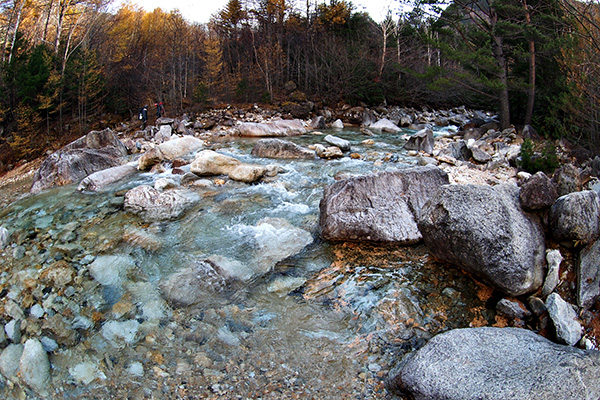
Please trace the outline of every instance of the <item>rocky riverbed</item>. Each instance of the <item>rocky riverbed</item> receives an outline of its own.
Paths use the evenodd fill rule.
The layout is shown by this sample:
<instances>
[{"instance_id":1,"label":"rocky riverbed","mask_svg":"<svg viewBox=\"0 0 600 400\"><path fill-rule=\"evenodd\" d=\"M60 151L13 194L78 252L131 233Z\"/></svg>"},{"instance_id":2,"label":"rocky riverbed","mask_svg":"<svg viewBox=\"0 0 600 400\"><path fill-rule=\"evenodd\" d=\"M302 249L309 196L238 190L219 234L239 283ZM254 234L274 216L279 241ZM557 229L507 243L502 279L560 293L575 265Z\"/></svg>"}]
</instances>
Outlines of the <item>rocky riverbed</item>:
<instances>
[{"instance_id":1,"label":"rocky riverbed","mask_svg":"<svg viewBox=\"0 0 600 400\"><path fill-rule=\"evenodd\" d=\"M102 158L102 168L113 162L116 169L67 175L60 169L38 163L3 177L0 219L2 273L0 279L3 330L0 360L1 389L8 398L324 398L403 398L400 388L408 389L397 370L402 357L424 347L435 335L460 328L513 326L535 332L557 342L565 342L547 298L561 297L557 305L573 312L578 325L564 328L579 333L571 344L581 348L596 349L600 325L594 291L584 307L578 305L577 273L583 240L594 244L597 232L588 239L547 239L548 249L558 250L561 258L555 266L556 282L513 298L492 283L453 265L437 261L419 239L409 246L384 240L376 243L356 237L325 241L319 219L324 189L347 179L427 165L441 170L449 184L497 187L502 184L521 185L530 178L514 166L524 136L515 129L499 131L490 116L462 109L432 113L396 108L321 113L310 121L282 121L267 125L279 115L254 108L220 110L191 118L163 119L143 131L122 127L117 151L97 152L114 141L111 130L91 135L68 149L68 160ZM561 185L575 187L570 192L594 187L592 162L555 174ZM26 195L37 169L50 172L35 177L40 194ZM266 133L284 140L265 143L255 137ZM539 213L548 216L552 203Z\"/></svg>"}]
</instances>

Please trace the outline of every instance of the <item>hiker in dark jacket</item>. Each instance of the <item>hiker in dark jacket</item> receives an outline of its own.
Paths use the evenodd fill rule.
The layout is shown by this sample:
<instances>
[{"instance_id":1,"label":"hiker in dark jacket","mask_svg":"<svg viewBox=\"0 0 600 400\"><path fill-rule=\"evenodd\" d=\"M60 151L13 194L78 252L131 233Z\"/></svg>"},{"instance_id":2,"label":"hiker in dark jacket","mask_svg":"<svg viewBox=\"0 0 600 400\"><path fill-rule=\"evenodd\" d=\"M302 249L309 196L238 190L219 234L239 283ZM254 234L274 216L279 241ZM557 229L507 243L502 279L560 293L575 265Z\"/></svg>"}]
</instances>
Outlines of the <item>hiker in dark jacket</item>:
<instances>
[{"instance_id":1,"label":"hiker in dark jacket","mask_svg":"<svg viewBox=\"0 0 600 400\"><path fill-rule=\"evenodd\" d=\"M164 105L163 102L157 102L155 104L157 111L157 118L161 118L164 115L165 111Z\"/></svg>"},{"instance_id":2,"label":"hiker in dark jacket","mask_svg":"<svg viewBox=\"0 0 600 400\"><path fill-rule=\"evenodd\" d=\"M139 114L139 118L142 122L142 128L140 129L144 130L145 129L148 118L148 107L146 104L144 107L140 109Z\"/></svg>"}]
</instances>

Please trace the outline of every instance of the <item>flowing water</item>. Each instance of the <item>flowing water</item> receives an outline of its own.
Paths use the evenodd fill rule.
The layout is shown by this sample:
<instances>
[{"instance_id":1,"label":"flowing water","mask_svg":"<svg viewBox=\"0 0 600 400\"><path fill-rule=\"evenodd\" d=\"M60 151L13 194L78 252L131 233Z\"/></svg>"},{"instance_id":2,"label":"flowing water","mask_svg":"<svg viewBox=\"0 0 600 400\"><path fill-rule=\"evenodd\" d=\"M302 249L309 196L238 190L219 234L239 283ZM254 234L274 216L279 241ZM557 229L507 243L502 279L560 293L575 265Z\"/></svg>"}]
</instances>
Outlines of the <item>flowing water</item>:
<instances>
[{"instance_id":1,"label":"flowing water","mask_svg":"<svg viewBox=\"0 0 600 400\"><path fill-rule=\"evenodd\" d=\"M454 268L433 261L423 246L402 247L361 243L326 243L318 237L319 202L325 186L341 176L404 168L417 163L402 148L407 133L373 136L374 144L362 144L368 137L352 129L330 133L351 141L360 159L346 157L336 160L272 160L250 156L255 139L225 139L210 144L210 148L248 163L280 166L280 174L253 186L231 181L195 189L201 200L176 221L148 223L123 210L123 192L140 184L150 184L160 177L180 180L170 169L160 174L143 173L98 193L79 193L73 185L54 189L15 203L0 212L0 224L9 230L13 244L2 252L0 283L5 308L8 302L18 304L24 313L23 337L42 337L52 365L51 398L264 398L365 399L394 397L383 386L388 371L402 355L423 345L430 336L447 329L493 322L494 313L486 305L490 291ZM208 292L196 306L174 309L162 299L159 283L196 260L219 256L245 264L278 259L297 231L262 222L282 220L311 234L313 241L299 253L277 263L271 271L246 283ZM29 389L3 378L2 391L9 397L37 396ZM60 284L43 272L52 267L74 272ZM320 135L310 134L288 139L304 146L323 141Z\"/></svg>"}]
</instances>

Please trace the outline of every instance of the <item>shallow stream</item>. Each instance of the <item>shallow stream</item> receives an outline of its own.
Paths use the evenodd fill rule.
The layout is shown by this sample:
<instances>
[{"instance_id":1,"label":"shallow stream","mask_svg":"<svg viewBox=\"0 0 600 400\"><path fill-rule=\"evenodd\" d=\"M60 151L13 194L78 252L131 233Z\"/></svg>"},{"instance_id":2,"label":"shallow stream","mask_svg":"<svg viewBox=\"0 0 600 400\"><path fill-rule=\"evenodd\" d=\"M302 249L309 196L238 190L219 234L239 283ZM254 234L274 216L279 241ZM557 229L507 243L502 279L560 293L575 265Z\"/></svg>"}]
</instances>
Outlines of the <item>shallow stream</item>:
<instances>
[{"instance_id":1,"label":"shallow stream","mask_svg":"<svg viewBox=\"0 0 600 400\"><path fill-rule=\"evenodd\" d=\"M352 129L330 132L351 142L360 159L346 157L336 160L278 160L257 158L249 155L255 139L227 139L210 143L209 148L252 164L277 164L281 172L275 177L252 186L228 180L195 190L202 200L177 220L150 224L123 210L123 192L140 184L151 184L160 177L181 180L170 168L160 174L143 173L98 193L79 193L73 185L54 189L15 203L0 212L0 225L8 228L13 244L2 252L0 282L4 304L14 302L24 311L23 337L44 337L52 366L51 398L141 398L357 399L394 398L383 386L388 371L402 355L423 345L429 337L444 330L492 322L495 314L486 304L492 293L462 272L432 260L423 246L400 247L365 243L326 243L318 237L319 202L325 186L341 176L404 168L417 162L402 149L407 132L368 137ZM260 262L276 250L286 232L258 222L277 217L312 234L313 242L298 254L276 264L271 272L247 284L209 293L197 306L172 308L162 299L158 283L196 260L218 255L244 263ZM57 265L74 270L74 278L61 287L56 281L39 279L40 272ZM37 397L31 390L4 378L0 386L8 398ZM323 137L314 133L288 139L304 146L322 141ZM98 258L112 260L102 272L90 270ZM361 143L372 138L375 144Z\"/></svg>"}]
</instances>

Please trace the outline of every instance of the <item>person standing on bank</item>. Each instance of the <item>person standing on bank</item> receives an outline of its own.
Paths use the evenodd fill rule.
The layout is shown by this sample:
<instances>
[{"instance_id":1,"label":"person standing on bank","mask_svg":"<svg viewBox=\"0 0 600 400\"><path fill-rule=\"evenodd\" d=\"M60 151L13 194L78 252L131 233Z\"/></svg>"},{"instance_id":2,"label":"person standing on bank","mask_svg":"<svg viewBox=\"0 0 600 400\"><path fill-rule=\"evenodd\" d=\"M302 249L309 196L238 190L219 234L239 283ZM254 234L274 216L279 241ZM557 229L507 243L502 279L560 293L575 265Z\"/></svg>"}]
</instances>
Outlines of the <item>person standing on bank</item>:
<instances>
[{"instance_id":1,"label":"person standing on bank","mask_svg":"<svg viewBox=\"0 0 600 400\"><path fill-rule=\"evenodd\" d=\"M148 118L148 107L146 104L144 107L140 109L139 114L139 118L142 122L142 128L140 129L144 130L145 129Z\"/></svg>"},{"instance_id":2,"label":"person standing on bank","mask_svg":"<svg viewBox=\"0 0 600 400\"><path fill-rule=\"evenodd\" d=\"M165 111L163 102L159 102L155 103L155 104L157 112L157 118L161 118L164 115Z\"/></svg>"}]
</instances>

